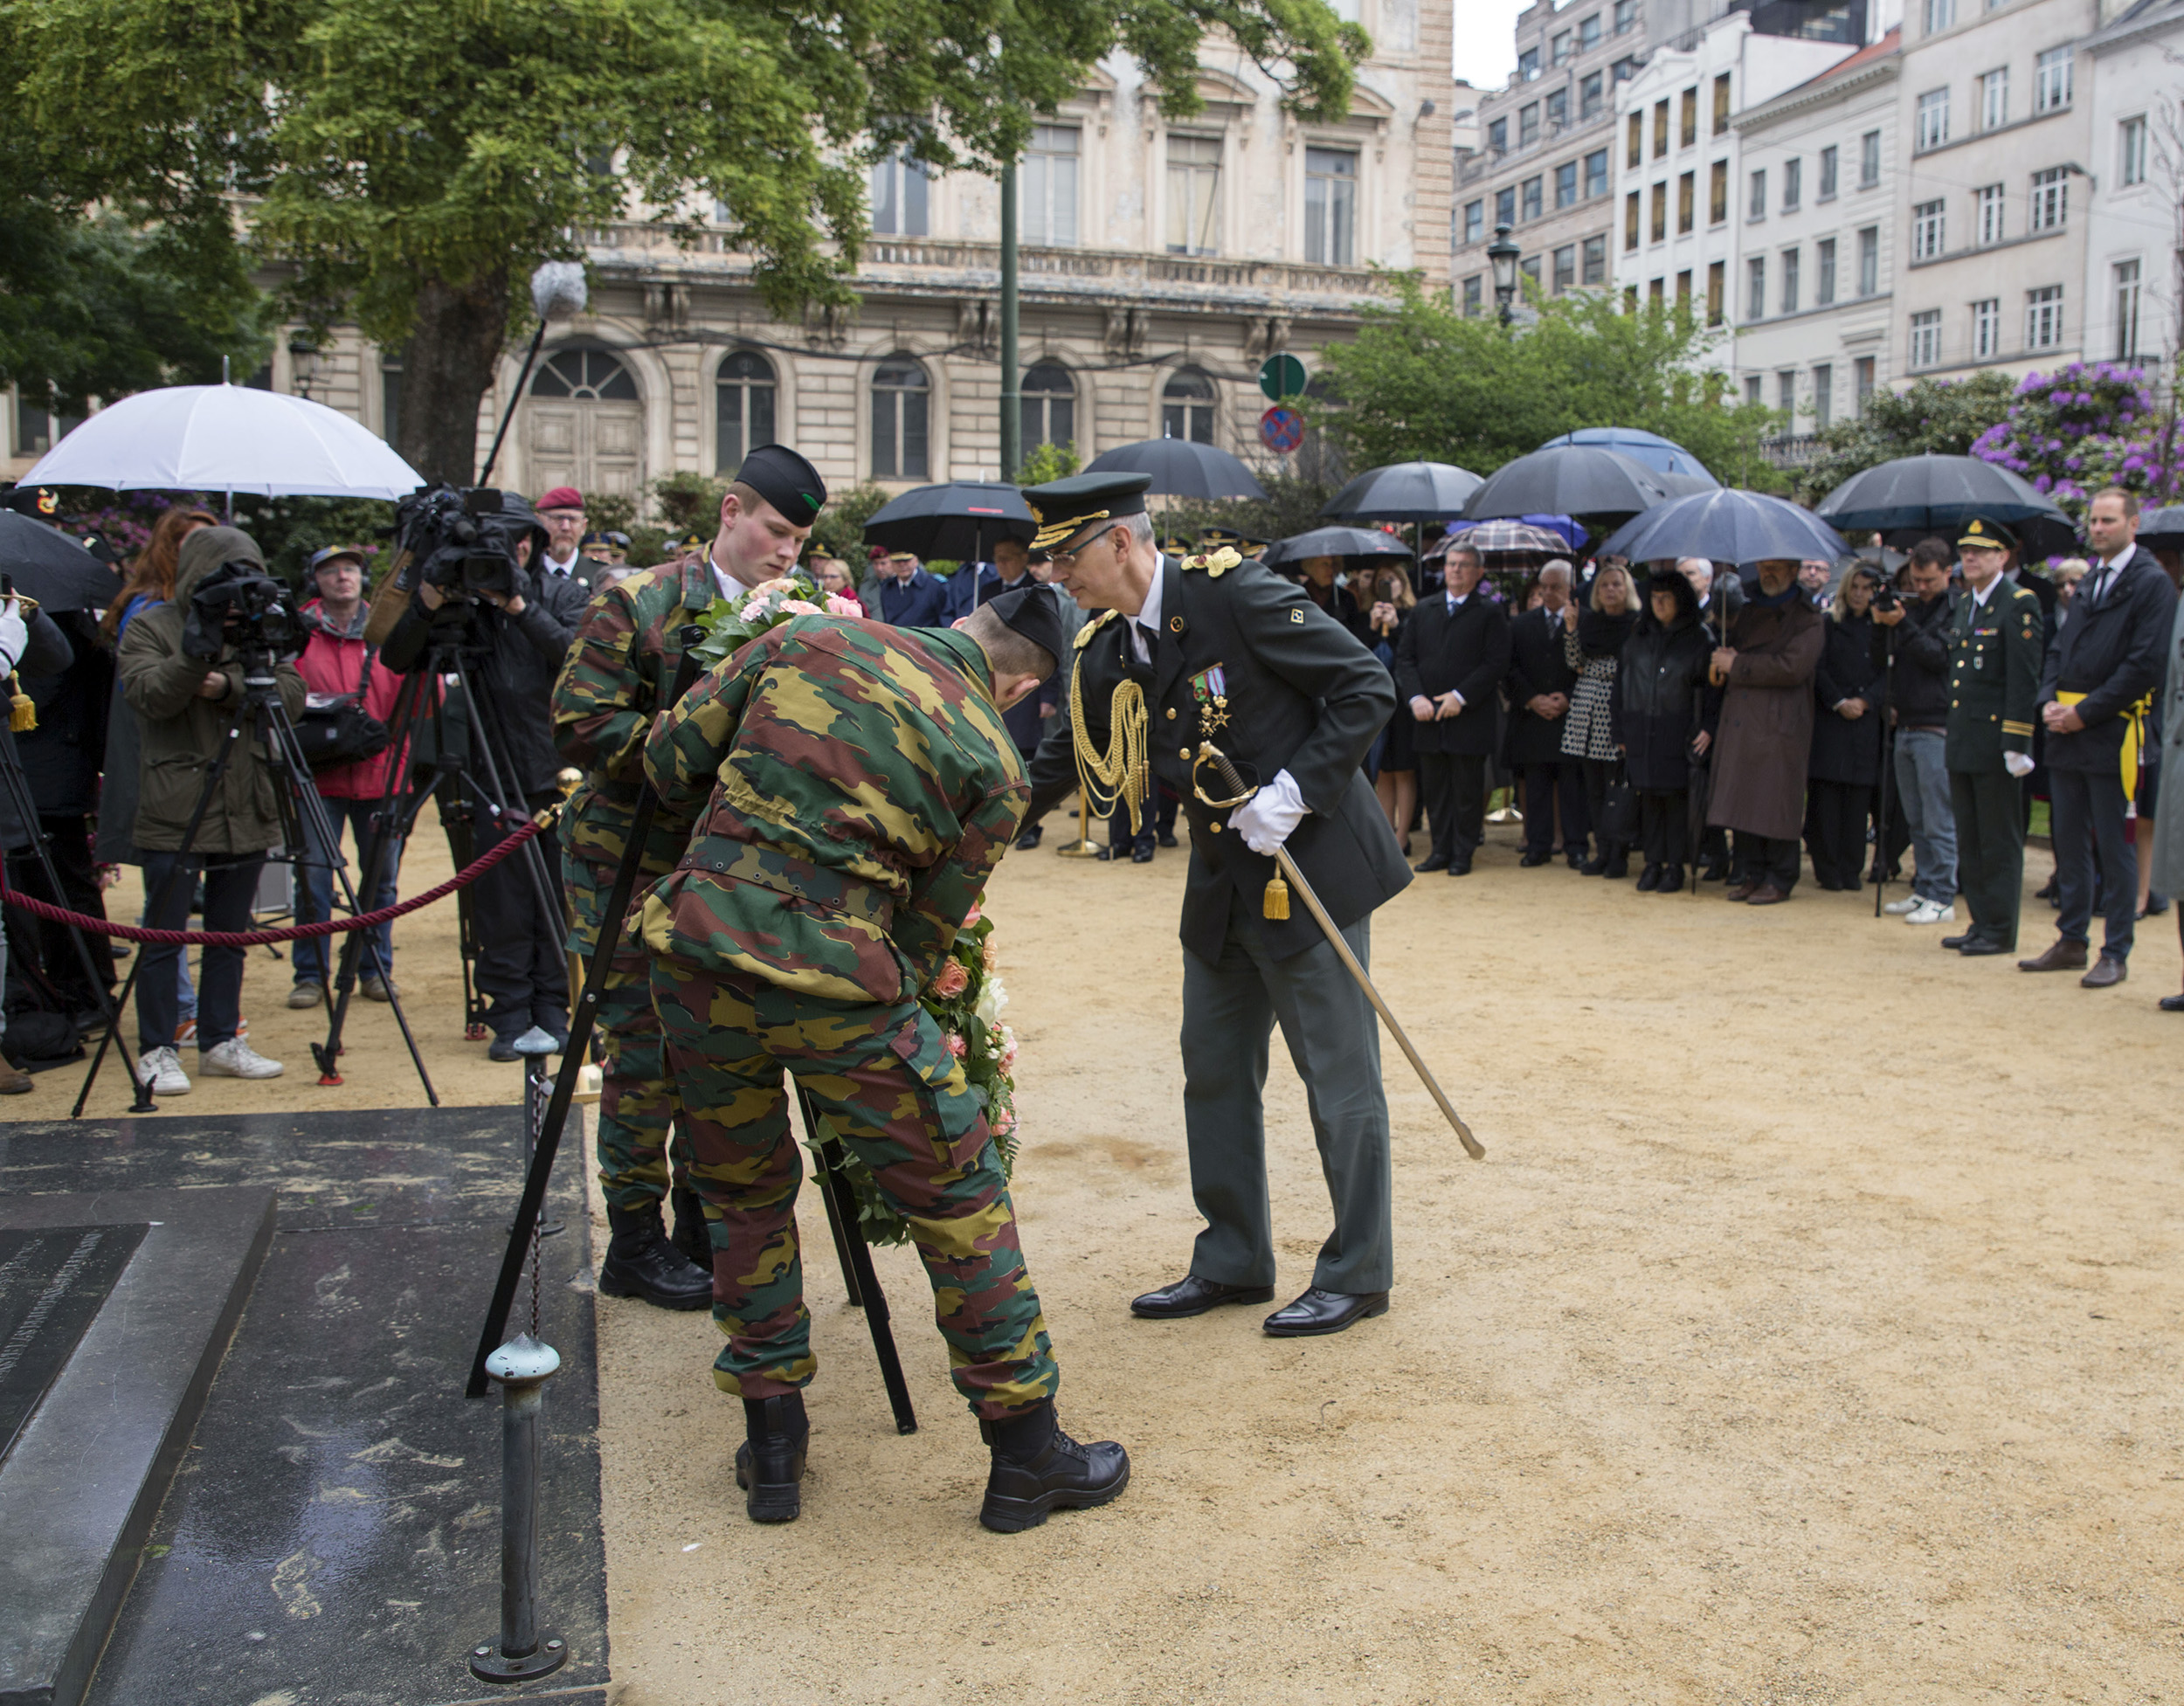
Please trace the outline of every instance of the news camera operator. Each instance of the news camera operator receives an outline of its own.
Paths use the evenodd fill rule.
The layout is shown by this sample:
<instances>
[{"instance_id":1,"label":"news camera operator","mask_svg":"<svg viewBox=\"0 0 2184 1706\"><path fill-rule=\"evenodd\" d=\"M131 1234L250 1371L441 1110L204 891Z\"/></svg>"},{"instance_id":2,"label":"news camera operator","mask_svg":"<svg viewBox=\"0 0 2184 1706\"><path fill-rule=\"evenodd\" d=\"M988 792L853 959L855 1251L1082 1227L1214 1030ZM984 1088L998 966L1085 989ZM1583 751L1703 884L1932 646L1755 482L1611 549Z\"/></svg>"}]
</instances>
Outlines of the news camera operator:
<instances>
[{"instance_id":1,"label":"news camera operator","mask_svg":"<svg viewBox=\"0 0 2184 1706\"><path fill-rule=\"evenodd\" d=\"M1958 842L1945 754L1946 726L1950 708L1951 627L1955 609L1949 585L1953 556L1946 542L1929 538L1914 547L1905 570L1906 596L1884 605L1876 601L1872 619L1883 629L1894 629L1895 660L1889 714L1896 729L1895 774L1916 867L1911 896L1889 903L1883 910L1918 924L1942 922L1953 913L1958 878Z\"/></svg>"},{"instance_id":2,"label":"news camera operator","mask_svg":"<svg viewBox=\"0 0 2184 1706\"><path fill-rule=\"evenodd\" d=\"M266 853L283 839L276 779L261 740L228 738L245 706L245 662L271 663L283 708L293 720L304 708L306 685L292 657L275 657L252 615L285 597L252 538L236 528L213 526L192 532L180 545L173 600L142 611L123 633L116 663L121 694L142 723L139 784L133 840L142 855L148 923L161 929L185 929L199 871L204 881L204 928L216 931L246 931ZM262 1080L281 1074L282 1064L260 1056L237 1033L245 950L209 945L203 950L199 977L197 1043L201 1074ZM177 1022L176 944L147 944L136 986L140 1076L159 1095L185 1095L191 1088L175 1046ZM183 844L211 770L226 750L228 760L185 851Z\"/></svg>"},{"instance_id":3,"label":"news camera operator","mask_svg":"<svg viewBox=\"0 0 2184 1706\"><path fill-rule=\"evenodd\" d=\"M558 800L560 758L554 743L550 694L590 594L574 576L541 576L536 567L549 536L528 502L513 492L502 492L494 508L487 494L469 494L480 542L419 564L409 606L388 635L380 657L398 673L428 666L435 632L456 632L473 694L468 714L486 732L504 772L501 783L533 811ZM479 945L475 977L493 1035L488 1058L507 1062L518 1058L515 1039L534 1026L565 1042L569 1006L565 923L559 913L547 916L522 856L504 860L479 879L473 891ZM473 854L481 854L498 843L502 832L480 817L474 827ZM548 871L559 872L562 854L550 825L536 838ZM470 774L480 790L488 786L488 773L473 749Z\"/></svg>"}]
</instances>

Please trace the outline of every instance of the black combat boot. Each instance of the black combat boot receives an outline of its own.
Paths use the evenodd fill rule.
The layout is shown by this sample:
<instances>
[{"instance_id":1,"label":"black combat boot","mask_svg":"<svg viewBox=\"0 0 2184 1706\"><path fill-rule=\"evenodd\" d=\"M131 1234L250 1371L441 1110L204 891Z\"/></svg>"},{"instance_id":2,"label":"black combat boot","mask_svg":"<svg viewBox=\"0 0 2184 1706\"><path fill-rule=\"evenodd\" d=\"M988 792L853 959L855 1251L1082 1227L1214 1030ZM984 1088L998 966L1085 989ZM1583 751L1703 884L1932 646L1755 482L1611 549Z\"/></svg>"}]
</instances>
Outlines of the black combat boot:
<instances>
[{"instance_id":1,"label":"black combat boot","mask_svg":"<svg viewBox=\"0 0 2184 1706\"><path fill-rule=\"evenodd\" d=\"M608 1296L639 1298L657 1307L682 1312L708 1307L712 1298L711 1269L695 1266L666 1238L660 1206L656 1201L642 1211L607 1206L612 1237L598 1281L598 1290Z\"/></svg>"},{"instance_id":2,"label":"black combat boot","mask_svg":"<svg viewBox=\"0 0 2184 1706\"><path fill-rule=\"evenodd\" d=\"M1112 1501L1126 1488L1130 1470L1125 1448L1110 1440L1081 1445L1059 1428L1051 1400L1016 1416L998 1421L980 1419L981 1436L992 1449L992 1467L979 1518L985 1528L1008 1534L1041 1524L1054 1509L1089 1509Z\"/></svg>"},{"instance_id":3,"label":"black combat boot","mask_svg":"<svg viewBox=\"0 0 2184 1706\"><path fill-rule=\"evenodd\" d=\"M671 1196L674 1216L672 1243L687 1259L710 1276L712 1269L713 1248L701 1198L693 1187L686 1184L673 1187Z\"/></svg>"},{"instance_id":4,"label":"black combat boot","mask_svg":"<svg viewBox=\"0 0 2184 1706\"><path fill-rule=\"evenodd\" d=\"M748 1438L736 1453L736 1477L738 1487L747 1490L747 1514L752 1521L764 1523L791 1523L800 1515L800 1482L805 1472L809 1427L800 1392L760 1400L743 1399Z\"/></svg>"}]
</instances>

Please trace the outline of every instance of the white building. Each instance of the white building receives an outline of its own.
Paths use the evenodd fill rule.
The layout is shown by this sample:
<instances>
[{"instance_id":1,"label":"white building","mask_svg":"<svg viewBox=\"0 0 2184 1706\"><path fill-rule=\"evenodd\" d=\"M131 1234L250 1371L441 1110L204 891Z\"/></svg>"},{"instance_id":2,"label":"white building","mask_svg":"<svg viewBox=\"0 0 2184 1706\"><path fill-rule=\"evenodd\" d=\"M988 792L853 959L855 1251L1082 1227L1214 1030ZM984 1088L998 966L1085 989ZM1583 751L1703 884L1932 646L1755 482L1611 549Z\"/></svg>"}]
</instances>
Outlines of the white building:
<instances>
[{"instance_id":1,"label":"white building","mask_svg":"<svg viewBox=\"0 0 2184 1706\"><path fill-rule=\"evenodd\" d=\"M2091 186L2085 216L2084 349L2087 358L2165 364L2180 349L2179 254L2184 248L2184 0L2104 0L2105 26L2080 45L2080 74L2089 79Z\"/></svg>"},{"instance_id":2,"label":"white building","mask_svg":"<svg viewBox=\"0 0 2184 1706\"><path fill-rule=\"evenodd\" d=\"M1893 377L1887 357L1897 246L1893 218L1900 31L1892 28L1882 39L1782 93L1744 108L1731 122L1738 142L1740 249L1733 364L1745 395L1792 413L1780 454L1794 454L1834 419L1862 411L1865 396Z\"/></svg>"}]
</instances>

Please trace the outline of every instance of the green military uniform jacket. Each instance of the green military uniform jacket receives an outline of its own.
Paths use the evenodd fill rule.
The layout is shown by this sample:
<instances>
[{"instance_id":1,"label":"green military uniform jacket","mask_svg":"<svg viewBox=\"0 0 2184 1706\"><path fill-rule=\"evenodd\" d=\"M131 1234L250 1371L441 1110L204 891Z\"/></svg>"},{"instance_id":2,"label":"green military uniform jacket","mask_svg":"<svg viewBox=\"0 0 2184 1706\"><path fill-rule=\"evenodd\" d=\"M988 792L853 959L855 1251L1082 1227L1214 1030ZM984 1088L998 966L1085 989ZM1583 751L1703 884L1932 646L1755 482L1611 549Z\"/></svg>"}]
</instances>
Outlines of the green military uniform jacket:
<instances>
[{"instance_id":1,"label":"green military uniform jacket","mask_svg":"<svg viewBox=\"0 0 2184 1706\"><path fill-rule=\"evenodd\" d=\"M1177 791L1192 825L1192 854L1180 929L1184 946L1209 962L1220 957L1234 894L1260 920L1264 888L1278 869L1274 859L1253 853L1227 829L1228 810L1211 808L1193 792L1193 777L1213 799L1228 796L1213 770L1193 766L1198 746L1210 737L1252 785L1289 770L1310 812L1284 846L1338 926L1352 924L1403 888L1412 875L1359 763L1396 705L1390 673L1338 621L1320 611L1301 588L1250 559L1221 569L1226 552L1213 558L1160 558L1161 602L1150 666L1137 663L1127 619L1110 611L1086 622L1069 663L1094 747L1107 751L1114 690L1130 677L1141 680L1151 718L1149 745L1158 781ZM1031 817L1036 821L1078 785L1068 728L1043 742L1033 760ZM1258 922L1272 956L1283 959L1325 939L1301 902L1286 920ZM1225 708L1210 705L1214 686L1224 687ZM1207 731L1207 713L1227 720Z\"/></svg>"},{"instance_id":2,"label":"green military uniform jacket","mask_svg":"<svg viewBox=\"0 0 2184 1706\"><path fill-rule=\"evenodd\" d=\"M1983 604L1967 591L1952 618L1951 708L1946 726L1945 763L1949 770L1970 772L2000 771L2004 753L2030 754L2044 646L2043 612L2035 595L2007 577L1994 587Z\"/></svg>"}]
</instances>

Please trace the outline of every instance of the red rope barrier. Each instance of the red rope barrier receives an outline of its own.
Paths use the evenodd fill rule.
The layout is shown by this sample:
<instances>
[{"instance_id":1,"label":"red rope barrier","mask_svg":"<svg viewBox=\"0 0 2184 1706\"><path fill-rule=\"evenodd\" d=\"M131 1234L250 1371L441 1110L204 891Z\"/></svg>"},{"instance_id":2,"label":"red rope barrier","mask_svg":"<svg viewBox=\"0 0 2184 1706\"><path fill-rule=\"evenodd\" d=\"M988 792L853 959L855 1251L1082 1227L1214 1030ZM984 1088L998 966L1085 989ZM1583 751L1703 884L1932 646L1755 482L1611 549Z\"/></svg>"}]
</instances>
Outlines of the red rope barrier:
<instances>
[{"instance_id":1,"label":"red rope barrier","mask_svg":"<svg viewBox=\"0 0 2184 1706\"><path fill-rule=\"evenodd\" d=\"M527 819L520 827L446 882L425 893L390 907L346 918L244 933L169 930L128 925L76 913L16 892L6 884L3 861L0 861L0 901L45 919L107 936L156 944L249 947L310 937L320 937L370 928L432 904L471 883L539 832L538 822Z\"/></svg>"}]
</instances>

